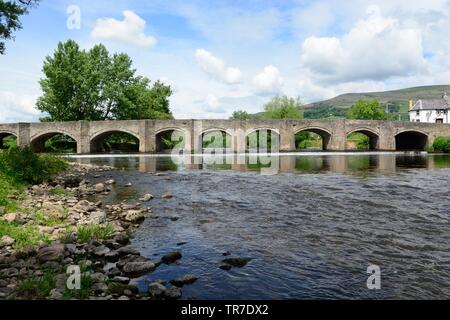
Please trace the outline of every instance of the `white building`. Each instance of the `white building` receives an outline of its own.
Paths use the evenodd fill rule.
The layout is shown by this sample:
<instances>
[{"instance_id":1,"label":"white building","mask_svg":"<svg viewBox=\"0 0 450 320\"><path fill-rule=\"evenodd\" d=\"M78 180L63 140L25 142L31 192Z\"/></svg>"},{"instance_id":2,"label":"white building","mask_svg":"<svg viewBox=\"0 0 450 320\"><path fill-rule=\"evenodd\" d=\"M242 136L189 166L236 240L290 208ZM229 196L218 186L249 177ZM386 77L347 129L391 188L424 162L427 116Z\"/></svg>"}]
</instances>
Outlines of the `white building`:
<instances>
[{"instance_id":1,"label":"white building","mask_svg":"<svg viewBox=\"0 0 450 320\"><path fill-rule=\"evenodd\" d=\"M409 116L411 122L438 123L450 123L450 97L445 93L441 99L418 100L415 104L410 100L410 105Z\"/></svg>"}]
</instances>

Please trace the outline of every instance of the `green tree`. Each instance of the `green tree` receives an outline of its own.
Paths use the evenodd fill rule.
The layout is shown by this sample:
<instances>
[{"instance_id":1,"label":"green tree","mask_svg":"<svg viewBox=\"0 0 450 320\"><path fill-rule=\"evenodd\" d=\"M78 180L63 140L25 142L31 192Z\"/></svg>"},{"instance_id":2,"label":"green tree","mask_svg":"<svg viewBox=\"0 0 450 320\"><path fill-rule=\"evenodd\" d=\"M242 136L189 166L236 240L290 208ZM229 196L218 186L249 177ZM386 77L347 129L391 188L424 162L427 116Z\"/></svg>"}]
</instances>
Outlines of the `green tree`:
<instances>
[{"instance_id":1,"label":"green tree","mask_svg":"<svg viewBox=\"0 0 450 320\"><path fill-rule=\"evenodd\" d=\"M28 13L28 9L38 4L39 0L24 0L8 1L0 0L0 54L5 54L5 40L14 39L13 33L21 29L22 25L20 21L20 17Z\"/></svg>"},{"instance_id":2,"label":"green tree","mask_svg":"<svg viewBox=\"0 0 450 320\"><path fill-rule=\"evenodd\" d=\"M303 106L299 99L292 98L285 96L276 96L269 101L264 107L264 111L262 115L262 119L302 119L304 114Z\"/></svg>"},{"instance_id":3,"label":"green tree","mask_svg":"<svg viewBox=\"0 0 450 320\"><path fill-rule=\"evenodd\" d=\"M358 100L348 113L348 118L352 119L369 120L383 120L387 119L387 116L380 104L375 98L371 100Z\"/></svg>"},{"instance_id":4,"label":"green tree","mask_svg":"<svg viewBox=\"0 0 450 320\"><path fill-rule=\"evenodd\" d=\"M154 83L152 87L149 79L135 75L136 70L132 68L132 59L124 53L111 55L103 45L97 45L88 51L80 49L79 45L73 40L68 40L67 42L58 44L53 56L47 56L44 62L43 71L45 76L40 82L43 94L38 100L36 108L49 115L42 121L112 120L149 119L172 118L169 107L169 98L172 93L171 88L159 82Z\"/></svg>"},{"instance_id":5,"label":"green tree","mask_svg":"<svg viewBox=\"0 0 450 320\"><path fill-rule=\"evenodd\" d=\"M248 120L253 119L253 116L248 113L247 111L239 110L238 111L234 111L230 119L235 120Z\"/></svg>"}]
</instances>

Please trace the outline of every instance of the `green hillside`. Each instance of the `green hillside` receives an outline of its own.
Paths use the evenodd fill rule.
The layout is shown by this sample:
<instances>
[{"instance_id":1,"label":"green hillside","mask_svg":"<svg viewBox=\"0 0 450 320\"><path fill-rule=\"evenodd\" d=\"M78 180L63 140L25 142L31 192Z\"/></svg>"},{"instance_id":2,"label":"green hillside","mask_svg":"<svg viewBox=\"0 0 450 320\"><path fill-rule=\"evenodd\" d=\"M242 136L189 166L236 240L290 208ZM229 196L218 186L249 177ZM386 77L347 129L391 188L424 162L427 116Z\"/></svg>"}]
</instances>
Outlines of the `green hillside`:
<instances>
[{"instance_id":1,"label":"green hillside","mask_svg":"<svg viewBox=\"0 0 450 320\"><path fill-rule=\"evenodd\" d=\"M338 108L350 108L358 99L376 99L384 104L388 102L404 102L408 103L409 100L428 99L438 98L442 96L442 94L446 92L450 93L450 85L438 85L434 86L423 86L390 91L381 92L359 93L352 93L344 94L328 100L312 103L304 106L306 108L310 108L328 106L332 106Z\"/></svg>"},{"instance_id":2,"label":"green hillside","mask_svg":"<svg viewBox=\"0 0 450 320\"><path fill-rule=\"evenodd\" d=\"M440 98L446 92L450 92L450 85L437 85L435 86L425 86L417 87L381 92L357 93L351 93L340 95L331 99L305 105L305 118L311 119L328 118L342 118L346 117L348 109L352 107L357 100L362 99L377 99L381 104L389 113L389 118L393 120L408 120L408 116L409 100L430 99Z\"/></svg>"}]
</instances>

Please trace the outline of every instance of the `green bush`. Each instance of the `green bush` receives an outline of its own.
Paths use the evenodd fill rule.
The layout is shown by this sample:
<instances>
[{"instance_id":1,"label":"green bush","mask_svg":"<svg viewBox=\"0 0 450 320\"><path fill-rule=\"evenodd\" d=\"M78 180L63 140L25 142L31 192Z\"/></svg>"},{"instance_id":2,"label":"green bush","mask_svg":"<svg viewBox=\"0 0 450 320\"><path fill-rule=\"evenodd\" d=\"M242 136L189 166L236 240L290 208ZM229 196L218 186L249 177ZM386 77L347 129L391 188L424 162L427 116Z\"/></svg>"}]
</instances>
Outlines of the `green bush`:
<instances>
[{"instance_id":1,"label":"green bush","mask_svg":"<svg viewBox=\"0 0 450 320\"><path fill-rule=\"evenodd\" d=\"M446 153L450 153L450 137L437 137L434 142L433 145L433 149L434 151L438 151Z\"/></svg>"},{"instance_id":2,"label":"green bush","mask_svg":"<svg viewBox=\"0 0 450 320\"><path fill-rule=\"evenodd\" d=\"M48 155L39 155L35 153L29 148L12 147L11 149L5 150L0 153L0 173L2 173L16 183L24 183L33 184L40 183L51 178L53 176L67 169L67 164L63 159Z\"/></svg>"}]
</instances>

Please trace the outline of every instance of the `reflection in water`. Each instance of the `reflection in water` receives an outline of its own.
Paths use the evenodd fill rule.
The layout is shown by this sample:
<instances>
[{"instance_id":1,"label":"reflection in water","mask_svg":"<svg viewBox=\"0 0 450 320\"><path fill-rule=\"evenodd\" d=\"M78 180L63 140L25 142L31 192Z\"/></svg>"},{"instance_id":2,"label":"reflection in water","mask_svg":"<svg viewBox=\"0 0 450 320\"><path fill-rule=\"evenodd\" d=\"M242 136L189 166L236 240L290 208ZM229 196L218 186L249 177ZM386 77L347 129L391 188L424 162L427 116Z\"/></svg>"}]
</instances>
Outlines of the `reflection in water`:
<instances>
[{"instance_id":1,"label":"reflection in water","mask_svg":"<svg viewBox=\"0 0 450 320\"><path fill-rule=\"evenodd\" d=\"M368 173L395 174L398 170L412 169L414 168L433 169L446 168L450 167L450 155L378 153L368 154L310 154L296 155L288 154L260 156L230 155L211 156L185 155L172 156L168 155L159 155L155 156L149 155L128 155L109 157L82 157L74 156L72 160L88 164L107 165L122 169L144 172L178 171L197 170L230 170L243 172L248 171L259 171L264 168L276 169L272 173L324 173L328 172L349 174Z\"/></svg>"}]
</instances>

